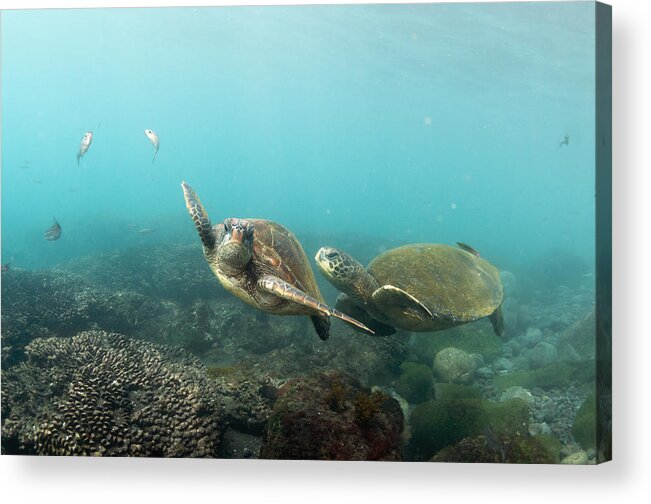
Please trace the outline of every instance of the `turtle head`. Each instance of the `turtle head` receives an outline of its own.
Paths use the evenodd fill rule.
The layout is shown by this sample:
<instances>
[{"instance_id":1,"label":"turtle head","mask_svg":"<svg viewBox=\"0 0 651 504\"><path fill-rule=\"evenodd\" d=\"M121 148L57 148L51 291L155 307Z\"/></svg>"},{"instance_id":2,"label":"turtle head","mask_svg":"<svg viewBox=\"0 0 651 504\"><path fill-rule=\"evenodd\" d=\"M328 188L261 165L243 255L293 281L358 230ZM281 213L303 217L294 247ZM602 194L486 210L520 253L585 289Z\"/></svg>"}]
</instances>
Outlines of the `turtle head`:
<instances>
[{"instance_id":1,"label":"turtle head","mask_svg":"<svg viewBox=\"0 0 651 504\"><path fill-rule=\"evenodd\" d=\"M348 295L356 301L364 303L367 298L372 295L373 290L367 287L370 283L371 285L375 282L363 266L349 254L341 250L331 247L322 247L317 253L315 257L316 264L321 272L330 283L342 292ZM377 288L376 282L374 287Z\"/></svg>"},{"instance_id":2,"label":"turtle head","mask_svg":"<svg viewBox=\"0 0 651 504\"><path fill-rule=\"evenodd\" d=\"M254 228L252 223L244 219L228 218L217 227L216 233L217 243L216 258L218 266L225 274L231 276L239 274L244 270L251 259L253 251L253 236Z\"/></svg>"}]
</instances>

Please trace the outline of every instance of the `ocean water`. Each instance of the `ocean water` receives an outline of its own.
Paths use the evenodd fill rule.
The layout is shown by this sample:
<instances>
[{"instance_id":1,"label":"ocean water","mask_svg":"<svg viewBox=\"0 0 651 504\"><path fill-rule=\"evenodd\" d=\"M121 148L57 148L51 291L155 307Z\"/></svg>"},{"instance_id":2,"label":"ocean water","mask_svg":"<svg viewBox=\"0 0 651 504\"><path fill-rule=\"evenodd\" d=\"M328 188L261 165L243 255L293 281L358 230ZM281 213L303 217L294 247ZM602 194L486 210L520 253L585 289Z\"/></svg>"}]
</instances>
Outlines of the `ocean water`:
<instances>
[{"instance_id":1,"label":"ocean water","mask_svg":"<svg viewBox=\"0 0 651 504\"><path fill-rule=\"evenodd\" d=\"M590 2L472 5L383 5L4 11L2 19L2 260L28 269L49 266L78 255L137 244L141 237L129 229L159 226L167 240L193 239L179 184L184 179L196 189L214 222L229 216L268 217L294 230L360 232L407 242L466 242L507 266L520 265L550 250L565 249L592 263L594 244L594 4ZM55 216L63 226L63 239L47 244L41 237ZM84 131L93 130L93 144L78 166L75 157ZM153 128L160 136L160 152L152 165L152 148L142 129ZM570 145L558 147L565 135L570 136Z\"/></svg>"},{"instance_id":2,"label":"ocean water","mask_svg":"<svg viewBox=\"0 0 651 504\"><path fill-rule=\"evenodd\" d=\"M306 6L2 11L0 16L2 128L2 254L3 372L19 373L25 347L39 337L71 337L84 330L120 331L125 337L181 346L201 359L219 377L241 363L263 362L247 384L260 382L259 394L272 404L287 379L329 368L352 372L367 388L376 385L395 398L404 390L405 363L424 365L439 380L431 361L441 342L462 339L482 358L471 383L485 399L499 401L507 383L521 385L531 397L530 432L552 435L563 447L557 458L582 452L592 462L598 457L572 424L594 384L594 367L595 195L595 2L529 2L525 3ZM214 225L231 216L271 219L292 230L303 245L326 301L333 306L338 293L315 268L313 257L320 246L343 247L364 264L386 249L409 243L468 243L504 274L506 334L496 341L486 320L466 325L462 332L411 334L400 330L396 337L351 339L348 327L333 321L331 342L320 342L305 317L269 317L226 295L206 266L180 187L185 180L199 195ZM273 451L269 427L256 417L232 419L231 413L218 452L193 451L181 455L330 458L319 453ZM408 416L434 395L413 396L402 410L414 436L384 460L427 460L440 448ZM3 450L8 453L68 453L15 427L17 407L4 411ZM69 453L180 456L178 452L146 451L135 441L124 448L73 447ZM500 461L518 461L502 445L494 424L483 435ZM49 242L43 235L56 218L62 228L61 238ZM89 150L77 161L81 137L90 129L94 136ZM153 129L161 139L157 156L143 130ZM11 398L14 374L7 374L8 390ZM334 458L356 458L360 454L330 455Z\"/></svg>"}]
</instances>

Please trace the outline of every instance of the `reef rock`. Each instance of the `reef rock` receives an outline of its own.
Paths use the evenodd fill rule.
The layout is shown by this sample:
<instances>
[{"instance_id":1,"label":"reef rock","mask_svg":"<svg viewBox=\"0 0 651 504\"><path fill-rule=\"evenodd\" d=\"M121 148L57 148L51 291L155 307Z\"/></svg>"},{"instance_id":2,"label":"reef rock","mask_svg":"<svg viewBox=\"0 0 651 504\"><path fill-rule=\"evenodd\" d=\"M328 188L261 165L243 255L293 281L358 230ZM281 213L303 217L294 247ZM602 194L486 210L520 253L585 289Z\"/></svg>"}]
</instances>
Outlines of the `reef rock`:
<instances>
[{"instance_id":1,"label":"reef rock","mask_svg":"<svg viewBox=\"0 0 651 504\"><path fill-rule=\"evenodd\" d=\"M372 392L347 375L337 372L327 372L290 381L280 389L279 396L269 420L261 451L261 458L280 459L354 460L374 460L395 461L400 460L401 433L403 429L403 414L399 404L396 400L379 391Z\"/></svg>"},{"instance_id":2,"label":"reef rock","mask_svg":"<svg viewBox=\"0 0 651 504\"><path fill-rule=\"evenodd\" d=\"M559 341L559 347L562 356L566 357L570 360L591 359L595 358L596 344L596 322L595 311L592 310L562 332Z\"/></svg>"},{"instance_id":3,"label":"reef rock","mask_svg":"<svg viewBox=\"0 0 651 504\"><path fill-rule=\"evenodd\" d=\"M433 361L433 369L435 375L440 381L466 384L472 382L476 370L481 364L479 360L473 354L469 354L462 350L452 347L448 347L437 353Z\"/></svg>"},{"instance_id":4,"label":"reef rock","mask_svg":"<svg viewBox=\"0 0 651 504\"><path fill-rule=\"evenodd\" d=\"M522 464L526 463L541 464L548 464L556 462L553 453L540 438L511 433L507 434L495 434L490 431L485 434L475 437L464 438L456 444L439 451L430 461L435 462L495 463Z\"/></svg>"},{"instance_id":5,"label":"reef rock","mask_svg":"<svg viewBox=\"0 0 651 504\"><path fill-rule=\"evenodd\" d=\"M558 355L555 345L545 342L540 342L532 349L529 355L529 363L531 368L535 369L543 367L553 363L557 359Z\"/></svg>"}]
</instances>

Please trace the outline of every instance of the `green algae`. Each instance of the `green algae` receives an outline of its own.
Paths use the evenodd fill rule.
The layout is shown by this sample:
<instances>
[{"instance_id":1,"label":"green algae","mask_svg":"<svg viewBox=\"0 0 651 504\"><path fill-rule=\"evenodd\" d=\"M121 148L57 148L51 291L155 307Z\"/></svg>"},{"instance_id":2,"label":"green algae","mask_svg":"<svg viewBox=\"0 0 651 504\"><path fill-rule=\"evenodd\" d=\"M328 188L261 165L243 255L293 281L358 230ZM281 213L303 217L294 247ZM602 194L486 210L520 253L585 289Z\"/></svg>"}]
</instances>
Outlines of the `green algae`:
<instances>
[{"instance_id":1,"label":"green algae","mask_svg":"<svg viewBox=\"0 0 651 504\"><path fill-rule=\"evenodd\" d=\"M572 433L575 439L585 451L596 447L596 428L597 422L596 413L596 396L593 391L584 401L577 412L575 419L572 426Z\"/></svg>"},{"instance_id":2,"label":"green algae","mask_svg":"<svg viewBox=\"0 0 651 504\"><path fill-rule=\"evenodd\" d=\"M417 404L430 399L432 395L433 379L432 371L427 365L411 362L406 362L401 365L401 373L395 385L396 392L411 403Z\"/></svg>"},{"instance_id":3,"label":"green algae","mask_svg":"<svg viewBox=\"0 0 651 504\"><path fill-rule=\"evenodd\" d=\"M568 362L555 363L534 370L526 371L522 370L516 371L503 375L498 375L493 378L493 385L500 391L504 391L513 386L519 386L530 389L536 387L546 390L554 388L563 388L573 384L589 384L594 383L595 377L595 363L591 359L590 361Z\"/></svg>"}]
</instances>

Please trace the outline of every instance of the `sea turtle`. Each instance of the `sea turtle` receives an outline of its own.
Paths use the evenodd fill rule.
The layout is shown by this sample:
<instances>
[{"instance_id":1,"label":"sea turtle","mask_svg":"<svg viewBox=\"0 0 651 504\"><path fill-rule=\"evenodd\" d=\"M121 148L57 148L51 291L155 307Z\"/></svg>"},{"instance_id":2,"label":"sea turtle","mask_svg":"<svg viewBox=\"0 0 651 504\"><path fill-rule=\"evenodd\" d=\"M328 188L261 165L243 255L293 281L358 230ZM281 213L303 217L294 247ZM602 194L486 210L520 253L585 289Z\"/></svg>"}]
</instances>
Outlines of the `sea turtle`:
<instances>
[{"instance_id":1,"label":"sea turtle","mask_svg":"<svg viewBox=\"0 0 651 504\"><path fill-rule=\"evenodd\" d=\"M501 305L503 298L503 290L498 270L468 245L461 244L459 248L441 244L425 244L406 245L386 251L378 256L365 268L346 252L330 247L322 247L317 253L315 259L319 268L329 282L342 292L336 304L337 308L362 321L379 334L392 334L397 327L409 331L426 332L441 330L488 316L496 334L501 335L503 328Z\"/></svg>"},{"instance_id":2,"label":"sea turtle","mask_svg":"<svg viewBox=\"0 0 651 504\"><path fill-rule=\"evenodd\" d=\"M195 192L186 182L182 183L186 206L202 241L204 254L210 267L224 288L243 301L266 312L282 315L309 315L320 338L325 341L329 336L330 323L329 316L334 316L362 330L372 334L371 330L356 320L325 304L318 287L307 257L296 237L283 226L270 220L229 218L213 227L204 208Z\"/></svg>"}]
</instances>

